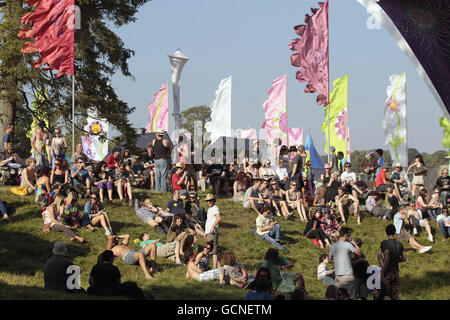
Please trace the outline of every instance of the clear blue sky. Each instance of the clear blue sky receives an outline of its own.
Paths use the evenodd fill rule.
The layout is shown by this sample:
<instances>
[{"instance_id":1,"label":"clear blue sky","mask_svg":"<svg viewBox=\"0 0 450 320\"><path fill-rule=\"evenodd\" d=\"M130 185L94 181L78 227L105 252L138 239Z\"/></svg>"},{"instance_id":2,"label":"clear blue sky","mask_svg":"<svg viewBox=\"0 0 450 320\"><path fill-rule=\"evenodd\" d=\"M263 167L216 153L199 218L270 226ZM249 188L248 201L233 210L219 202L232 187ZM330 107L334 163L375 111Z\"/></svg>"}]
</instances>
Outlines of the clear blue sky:
<instances>
[{"instance_id":1,"label":"clear blue sky","mask_svg":"<svg viewBox=\"0 0 450 320\"><path fill-rule=\"evenodd\" d=\"M115 30L127 46L135 51L135 56L129 61L134 80L117 75L111 81L121 99L136 108L130 119L136 129L144 127L148 121L147 106L162 83L169 82L170 90L170 68L168 56L179 47L190 58L181 74L181 111L197 105L210 105L220 80L232 74L233 79L232 116L233 129L252 127L258 129L264 119L262 105L273 80L283 74L287 73L288 122L290 127L302 127L311 132L313 140L319 152L324 155L325 136L319 129L324 117L322 108L315 104L316 94L304 94L305 83L299 83L295 78L296 68L290 65L291 52L287 44L296 37L293 26L304 22L304 15L310 12L310 7L317 7L317 1L271 0L153 0L139 10L136 22ZM347 74L349 78L349 122L351 138L351 149L386 148L381 123L383 117L388 79L391 74L406 72L408 113L408 146L429 153L442 149L443 130L437 121L444 114L406 56L385 30L369 30L366 25L368 13L356 0L330 0L329 12L330 32L330 81ZM170 113L172 113L172 97L170 92Z\"/></svg>"}]
</instances>

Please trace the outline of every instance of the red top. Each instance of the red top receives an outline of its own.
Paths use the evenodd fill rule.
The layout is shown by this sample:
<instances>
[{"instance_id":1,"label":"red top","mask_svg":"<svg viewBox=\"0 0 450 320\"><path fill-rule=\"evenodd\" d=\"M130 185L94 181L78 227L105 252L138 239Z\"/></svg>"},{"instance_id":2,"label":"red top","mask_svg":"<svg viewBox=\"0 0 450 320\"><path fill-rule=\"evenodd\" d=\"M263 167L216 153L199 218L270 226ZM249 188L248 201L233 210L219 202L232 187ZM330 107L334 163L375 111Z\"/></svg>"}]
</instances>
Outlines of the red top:
<instances>
[{"instance_id":1,"label":"red top","mask_svg":"<svg viewBox=\"0 0 450 320\"><path fill-rule=\"evenodd\" d=\"M117 166L114 166L120 162L120 157L119 159L115 159L114 156L114 154L112 154L107 158L106 163L108 168L114 168Z\"/></svg>"},{"instance_id":2,"label":"red top","mask_svg":"<svg viewBox=\"0 0 450 320\"><path fill-rule=\"evenodd\" d=\"M377 189L380 185L384 184L384 182L386 179L386 172L382 169L381 169L378 174L376 180L376 187Z\"/></svg>"},{"instance_id":3,"label":"red top","mask_svg":"<svg viewBox=\"0 0 450 320\"><path fill-rule=\"evenodd\" d=\"M172 174L172 186L174 190L184 190L183 186L185 185L183 184L179 185L177 182L180 180L182 176L177 174Z\"/></svg>"}]
</instances>

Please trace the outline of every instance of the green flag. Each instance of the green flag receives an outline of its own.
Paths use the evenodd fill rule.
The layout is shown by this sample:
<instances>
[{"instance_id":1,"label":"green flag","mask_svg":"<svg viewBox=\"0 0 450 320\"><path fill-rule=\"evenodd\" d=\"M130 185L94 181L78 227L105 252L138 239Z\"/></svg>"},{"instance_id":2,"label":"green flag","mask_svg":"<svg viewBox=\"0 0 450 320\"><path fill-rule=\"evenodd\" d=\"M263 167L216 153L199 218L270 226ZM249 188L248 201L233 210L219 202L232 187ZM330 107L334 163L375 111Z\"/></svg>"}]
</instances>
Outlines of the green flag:
<instances>
[{"instance_id":1,"label":"green flag","mask_svg":"<svg viewBox=\"0 0 450 320\"><path fill-rule=\"evenodd\" d=\"M320 129L325 133L326 140L325 151L328 154L329 145L336 148L335 154L340 151L346 156L347 140L347 115L348 75L334 80L333 84L334 90L330 94L330 104L324 108L325 116L325 120ZM328 141L328 109L330 106L330 128L331 126L330 135L330 144Z\"/></svg>"}]
</instances>

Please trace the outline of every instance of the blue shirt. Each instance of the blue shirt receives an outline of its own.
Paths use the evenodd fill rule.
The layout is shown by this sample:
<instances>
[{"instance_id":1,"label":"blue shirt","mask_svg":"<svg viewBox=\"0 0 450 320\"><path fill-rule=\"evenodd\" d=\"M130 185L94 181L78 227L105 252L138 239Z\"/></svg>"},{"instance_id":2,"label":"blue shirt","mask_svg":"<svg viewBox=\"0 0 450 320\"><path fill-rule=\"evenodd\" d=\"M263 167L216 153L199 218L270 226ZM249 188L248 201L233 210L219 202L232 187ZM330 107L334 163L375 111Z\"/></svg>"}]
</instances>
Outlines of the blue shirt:
<instances>
[{"instance_id":1,"label":"blue shirt","mask_svg":"<svg viewBox=\"0 0 450 320\"><path fill-rule=\"evenodd\" d=\"M98 207L96 212L95 213L95 209L91 202L90 201L86 203L84 207L84 214L81 223L82 226L86 226L92 219L92 215L101 211L104 210L104 207L102 203L100 202L98 203Z\"/></svg>"},{"instance_id":2,"label":"blue shirt","mask_svg":"<svg viewBox=\"0 0 450 320\"><path fill-rule=\"evenodd\" d=\"M74 185L83 184L84 184L89 175L88 171L84 169L81 169L76 177L72 179ZM74 168L72 168L71 171L72 174L78 170L80 170L76 167Z\"/></svg>"},{"instance_id":3,"label":"blue shirt","mask_svg":"<svg viewBox=\"0 0 450 320\"><path fill-rule=\"evenodd\" d=\"M385 162L383 158L380 157L377 161L378 167L376 171L376 176L378 176L378 174L382 168Z\"/></svg>"}]
</instances>

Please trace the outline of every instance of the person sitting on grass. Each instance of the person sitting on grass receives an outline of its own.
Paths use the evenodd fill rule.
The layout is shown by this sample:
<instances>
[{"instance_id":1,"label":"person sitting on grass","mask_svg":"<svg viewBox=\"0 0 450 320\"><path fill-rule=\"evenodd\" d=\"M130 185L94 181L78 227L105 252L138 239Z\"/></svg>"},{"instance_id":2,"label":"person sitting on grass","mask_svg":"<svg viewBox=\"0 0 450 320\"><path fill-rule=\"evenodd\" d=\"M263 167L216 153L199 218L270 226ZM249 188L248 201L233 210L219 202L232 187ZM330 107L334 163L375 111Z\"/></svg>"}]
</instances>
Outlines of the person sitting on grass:
<instances>
[{"instance_id":1,"label":"person sitting on grass","mask_svg":"<svg viewBox=\"0 0 450 320\"><path fill-rule=\"evenodd\" d=\"M287 205L289 210L293 210L297 209L301 221L306 222L308 221L302 198L302 193L298 189L298 182L296 181L291 181L290 185L290 189L287 190L285 194L286 198Z\"/></svg>"},{"instance_id":2,"label":"person sitting on grass","mask_svg":"<svg viewBox=\"0 0 450 320\"><path fill-rule=\"evenodd\" d=\"M185 206L185 210L186 214L184 215L187 217L188 221L192 220L199 224L202 229L201 230L204 234L204 229L206 221L206 212L205 208L200 206L200 203L198 195L195 191L191 191L189 194L189 201L186 201Z\"/></svg>"},{"instance_id":3,"label":"person sitting on grass","mask_svg":"<svg viewBox=\"0 0 450 320\"><path fill-rule=\"evenodd\" d=\"M404 205L400 205L399 212L394 215L393 222L396 229L395 237L400 240L406 241L415 249L422 253L428 252L433 246L423 246L417 242L414 238L406 229L405 225L408 221L408 216L406 208Z\"/></svg>"},{"instance_id":4,"label":"person sitting on grass","mask_svg":"<svg viewBox=\"0 0 450 320\"><path fill-rule=\"evenodd\" d=\"M211 253L214 247L214 242L215 241L211 240L206 242L204 246L202 251L197 254L194 261L195 263L201 270L206 271L211 269L210 267L210 263ZM220 266L220 261L218 266L219 268Z\"/></svg>"},{"instance_id":5,"label":"person sitting on grass","mask_svg":"<svg viewBox=\"0 0 450 320\"><path fill-rule=\"evenodd\" d=\"M254 284L254 290L249 291L246 295L245 300L273 300L273 296L271 293L271 284L268 278L266 278L262 277L262 278L255 279L252 283Z\"/></svg>"},{"instance_id":6,"label":"person sitting on grass","mask_svg":"<svg viewBox=\"0 0 450 320\"><path fill-rule=\"evenodd\" d=\"M36 202L41 202L42 197L39 196L44 195L45 195L50 199L51 199L54 193L52 191L50 183L50 168L48 167L42 167L39 171L38 178L36 182L35 201Z\"/></svg>"},{"instance_id":7,"label":"person sitting on grass","mask_svg":"<svg viewBox=\"0 0 450 320\"><path fill-rule=\"evenodd\" d=\"M124 235L111 235L107 237L107 243L106 250L111 250L115 256L121 258L126 264L133 265L139 264L143 272L146 279L153 280L154 278L151 273L157 273L156 257L157 249L154 243L147 245L138 251L132 250L128 245L130 237L128 233ZM149 271L147 268L147 262L146 257L150 255L150 263L151 267ZM122 239L122 244L119 244L119 239Z\"/></svg>"},{"instance_id":8,"label":"person sitting on grass","mask_svg":"<svg viewBox=\"0 0 450 320\"><path fill-rule=\"evenodd\" d=\"M169 228L167 235L167 242L177 241L181 241L184 238L189 234L193 235L195 240L194 242L197 243L197 240L196 233L193 229L189 228L186 228L184 224L184 219L182 215L178 214L176 214L173 218L172 224Z\"/></svg>"},{"instance_id":9,"label":"person sitting on grass","mask_svg":"<svg viewBox=\"0 0 450 320\"><path fill-rule=\"evenodd\" d=\"M20 186L23 187L23 186L27 186L27 188L28 194L32 194L35 192L36 188L37 175L36 170L36 160L33 158L27 158L26 161L26 166L27 167L22 170L21 178L22 177Z\"/></svg>"},{"instance_id":10,"label":"person sitting on grass","mask_svg":"<svg viewBox=\"0 0 450 320\"><path fill-rule=\"evenodd\" d=\"M332 276L334 273L334 269L330 270L328 270L327 265L329 262L329 255L327 254L321 254L319 257L319 264L317 268L317 279L321 281L324 286L336 285L333 277Z\"/></svg>"},{"instance_id":11,"label":"person sitting on grass","mask_svg":"<svg viewBox=\"0 0 450 320\"><path fill-rule=\"evenodd\" d=\"M245 173L244 172L241 172L237 173L236 178L233 185L233 189L234 193L233 200L235 202L243 202L244 198L245 192L248 188L249 187L247 182Z\"/></svg>"},{"instance_id":12,"label":"person sitting on grass","mask_svg":"<svg viewBox=\"0 0 450 320\"><path fill-rule=\"evenodd\" d=\"M256 230L257 234L277 248L282 251L286 251L287 249L279 244L280 230L280 225L273 218L270 214L270 208L265 206L262 210L262 214L257 217L256 222Z\"/></svg>"},{"instance_id":13,"label":"person sitting on grass","mask_svg":"<svg viewBox=\"0 0 450 320\"><path fill-rule=\"evenodd\" d=\"M349 214L349 209L352 203L350 198L345 187L341 186L338 189L338 194L335 199L335 205L339 214L341 218L341 222L345 225L346 223L346 218Z\"/></svg>"},{"instance_id":14,"label":"person sitting on grass","mask_svg":"<svg viewBox=\"0 0 450 320\"><path fill-rule=\"evenodd\" d=\"M294 267L294 262L287 259L284 256L280 255L278 250L274 248L267 249L264 259L264 261L261 266L270 269L271 282L274 290L284 292L292 292L295 287L295 282L298 275L295 273L285 273L281 271ZM281 287L282 279L285 279L285 287Z\"/></svg>"},{"instance_id":15,"label":"person sitting on grass","mask_svg":"<svg viewBox=\"0 0 450 320\"><path fill-rule=\"evenodd\" d=\"M59 195L54 198L52 205L51 203L42 213L43 221L43 232L58 232L62 233L71 241L78 241L79 243L83 243L84 239L78 236L72 231L70 226L67 226L58 221L58 217L63 213L64 207L64 196Z\"/></svg>"},{"instance_id":16,"label":"person sitting on grass","mask_svg":"<svg viewBox=\"0 0 450 320\"><path fill-rule=\"evenodd\" d=\"M366 208L368 212L372 214L376 217L381 218L386 221L391 215L391 210L387 208L385 208L379 205L377 201L379 198L379 193L376 191L370 191L366 200Z\"/></svg>"},{"instance_id":17,"label":"person sitting on grass","mask_svg":"<svg viewBox=\"0 0 450 320\"><path fill-rule=\"evenodd\" d=\"M222 286L225 284L224 281L225 271L222 267L206 271L204 271L198 267L195 263L195 259L194 254L192 248L188 248L185 252L184 259L185 257L185 263L187 264L186 279L193 279L199 281L208 281L219 280L220 285Z\"/></svg>"},{"instance_id":18,"label":"person sitting on grass","mask_svg":"<svg viewBox=\"0 0 450 320\"><path fill-rule=\"evenodd\" d=\"M307 222L306 226L302 235L310 239L314 239L318 242L319 246L323 249L325 246L331 246L330 240L321 227L322 209L318 209L314 214L313 218Z\"/></svg>"},{"instance_id":19,"label":"person sitting on grass","mask_svg":"<svg viewBox=\"0 0 450 320\"><path fill-rule=\"evenodd\" d=\"M94 180L93 184L98 187L101 202L104 202L104 189L106 188L108 196L108 199L109 203L113 203L113 181L111 177L111 172L107 171L107 167L106 162L102 161L95 166L94 175Z\"/></svg>"},{"instance_id":20,"label":"person sitting on grass","mask_svg":"<svg viewBox=\"0 0 450 320\"><path fill-rule=\"evenodd\" d=\"M82 157L78 157L74 166L71 170L71 176L74 189L78 192L80 196L89 197L91 192L91 185L88 172L86 169L86 165Z\"/></svg>"},{"instance_id":21,"label":"person sitting on grass","mask_svg":"<svg viewBox=\"0 0 450 320\"><path fill-rule=\"evenodd\" d=\"M341 228L337 221L336 217L333 213L332 215L330 208L325 208L322 213L322 217L320 219L321 223L320 226L321 228L330 239L334 239L335 237L331 236L333 232L338 232Z\"/></svg>"},{"instance_id":22,"label":"person sitting on grass","mask_svg":"<svg viewBox=\"0 0 450 320\"><path fill-rule=\"evenodd\" d=\"M270 199L272 203L272 207L274 207L276 212L277 216L281 216L280 211L286 220L290 218L293 215L289 213L289 210L286 202L284 199L285 195L285 191L281 189L278 183L274 178L270 182L269 193Z\"/></svg>"},{"instance_id":23,"label":"person sitting on grass","mask_svg":"<svg viewBox=\"0 0 450 320\"><path fill-rule=\"evenodd\" d=\"M164 216L164 211L159 207L154 207L151 200L152 199L148 198L144 200L144 206L140 207L138 199L135 199L135 211L137 216L146 224L150 226L155 228L156 231L160 234L167 235L170 225L172 221L172 217Z\"/></svg>"},{"instance_id":24,"label":"person sitting on grass","mask_svg":"<svg viewBox=\"0 0 450 320\"><path fill-rule=\"evenodd\" d=\"M344 166L345 171L341 175L340 177L342 185L346 190L349 195L348 197L353 200L354 206L354 214L357 218L357 224L359 225L361 224L361 220L359 208L359 204L358 193L364 195L363 191L357 186L356 174L352 171L350 162L346 162ZM346 223L344 218L344 224Z\"/></svg>"},{"instance_id":25,"label":"person sitting on grass","mask_svg":"<svg viewBox=\"0 0 450 320\"><path fill-rule=\"evenodd\" d=\"M106 237L113 233L110 222L107 214L101 201L100 203L97 193L93 193L91 196L90 201L85 204L83 217L81 221L81 226L85 227L91 231L92 231L94 226L100 223L103 228L104 228Z\"/></svg>"},{"instance_id":26,"label":"person sitting on grass","mask_svg":"<svg viewBox=\"0 0 450 320\"><path fill-rule=\"evenodd\" d=\"M253 185L251 186L245 191L243 201L243 207L247 209L252 209L259 215L261 214L260 210L264 204L264 200L260 191L261 183L262 185L262 180L257 178L256 178L254 179L253 180Z\"/></svg>"},{"instance_id":27,"label":"person sitting on grass","mask_svg":"<svg viewBox=\"0 0 450 320\"><path fill-rule=\"evenodd\" d=\"M223 256L223 262L225 271L225 275L226 282L232 285L236 286L240 288L244 288L247 283L247 272L236 260L235 254L231 251L226 251Z\"/></svg>"},{"instance_id":28,"label":"person sitting on grass","mask_svg":"<svg viewBox=\"0 0 450 320\"><path fill-rule=\"evenodd\" d=\"M376 179L376 188L378 192L386 192L388 187L389 188L393 188L393 192L400 201L401 202L403 201L401 195L400 191L396 183L391 183L391 181L387 179L386 174L387 170L389 169L389 165L385 163L382 168L379 172Z\"/></svg>"},{"instance_id":29,"label":"person sitting on grass","mask_svg":"<svg viewBox=\"0 0 450 320\"><path fill-rule=\"evenodd\" d=\"M65 199L63 212L60 216L60 220L63 224L68 226L72 228L73 229L77 229L81 227L81 219L78 208L78 195L77 193L72 191L68 195L66 199Z\"/></svg>"},{"instance_id":30,"label":"person sitting on grass","mask_svg":"<svg viewBox=\"0 0 450 320\"><path fill-rule=\"evenodd\" d=\"M112 176L115 185L120 199L120 201L123 205L127 204L125 203L124 194L124 190L125 190L128 196L128 201L130 206L133 202L132 189L130 179L131 181L131 172L126 170L123 162L120 162L117 166L117 168L113 171Z\"/></svg>"},{"instance_id":31,"label":"person sitting on grass","mask_svg":"<svg viewBox=\"0 0 450 320\"><path fill-rule=\"evenodd\" d=\"M121 279L121 274L118 268L113 265L114 259L114 253L110 250L104 250L99 257L98 262L92 269L90 273L89 280L90 287L88 288L87 292L92 295L107 296L116 296L120 295Z\"/></svg>"},{"instance_id":32,"label":"person sitting on grass","mask_svg":"<svg viewBox=\"0 0 450 320\"><path fill-rule=\"evenodd\" d=\"M172 182L172 189L174 190L178 190L181 196L186 196L188 195L188 191L186 186L188 181L188 177L187 179L188 174L186 170L185 169L185 165L181 163L177 163L174 168L175 172L173 173L171 178Z\"/></svg>"}]
</instances>

